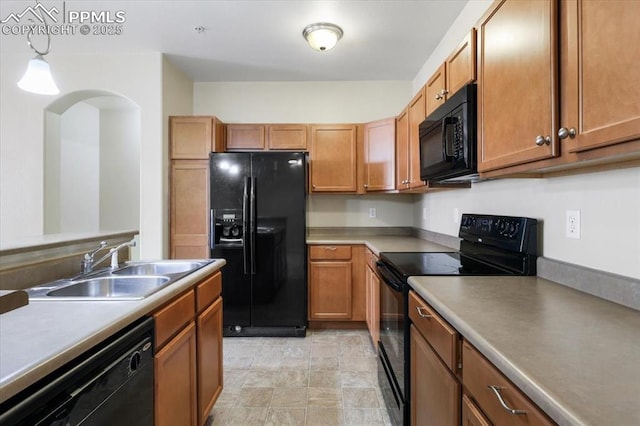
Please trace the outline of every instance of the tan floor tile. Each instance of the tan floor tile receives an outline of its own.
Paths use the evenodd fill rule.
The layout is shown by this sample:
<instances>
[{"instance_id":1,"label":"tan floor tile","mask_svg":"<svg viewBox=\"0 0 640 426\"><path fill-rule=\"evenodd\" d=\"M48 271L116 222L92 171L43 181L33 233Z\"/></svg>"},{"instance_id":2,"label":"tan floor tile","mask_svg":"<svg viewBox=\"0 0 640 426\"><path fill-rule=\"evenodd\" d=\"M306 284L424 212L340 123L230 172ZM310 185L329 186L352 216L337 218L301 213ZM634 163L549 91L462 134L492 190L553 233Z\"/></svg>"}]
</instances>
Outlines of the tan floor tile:
<instances>
[{"instance_id":1,"label":"tan floor tile","mask_svg":"<svg viewBox=\"0 0 640 426\"><path fill-rule=\"evenodd\" d=\"M339 356L339 363L341 371L365 371L376 372L378 368L378 362L377 358L358 357L346 356Z\"/></svg>"},{"instance_id":2,"label":"tan floor tile","mask_svg":"<svg viewBox=\"0 0 640 426\"><path fill-rule=\"evenodd\" d=\"M266 426L305 426L306 410L303 408L293 409L289 408L270 408L265 425Z\"/></svg>"},{"instance_id":3,"label":"tan floor tile","mask_svg":"<svg viewBox=\"0 0 640 426\"><path fill-rule=\"evenodd\" d=\"M363 346L361 345L342 345L344 346L340 346L338 352L340 356L358 357L363 358L364 358L364 353Z\"/></svg>"},{"instance_id":4,"label":"tan floor tile","mask_svg":"<svg viewBox=\"0 0 640 426\"><path fill-rule=\"evenodd\" d=\"M256 369L252 369L247 371L245 376L244 385L251 387L274 387L276 382L276 376L278 372L271 370ZM224 378L226 387L226 375Z\"/></svg>"},{"instance_id":5,"label":"tan floor tile","mask_svg":"<svg viewBox=\"0 0 640 426\"><path fill-rule=\"evenodd\" d=\"M374 387L378 386L377 377L377 373L370 371L341 371L341 387Z\"/></svg>"},{"instance_id":6,"label":"tan floor tile","mask_svg":"<svg viewBox=\"0 0 640 426\"><path fill-rule=\"evenodd\" d=\"M343 335L337 335L336 338L336 343L339 345L345 345L349 346L354 345L362 345L363 341L360 335L356 334L354 335L350 334L347 334Z\"/></svg>"},{"instance_id":7,"label":"tan floor tile","mask_svg":"<svg viewBox=\"0 0 640 426\"><path fill-rule=\"evenodd\" d=\"M253 357L241 357L234 355L224 359L223 364L223 368L227 368L246 369L251 367L253 361Z\"/></svg>"},{"instance_id":8,"label":"tan floor tile","mask_svg":"<svg viewBox=\"0 0 640 426\"><path fill-rule=\"evenodd\" d=\"M310 369L313 370L317 369L324 370L339 370L340 368L339 361L337 357L320 357L318 358L314 357L310 357Z\"/></svg>"},{"instance_id":9,"label":"tan floor tile","mask_svg":"<svg viewBox=\"0 0 640 426\"><path fill-rule=\"evenodd\" d=\"M222 426L226 424L226 421L233 409L230 407L218 407L216 402L216 405L211 412L210 417L212 417L212 421L211 426Z\"/></svg>"},{"instance_id":10,"label":"tan floor tile","mask_svg":"<svg viewBox=\"0 0 640 426\"><path fill-rule=\"evenodd\" d=\"M270 405L274 389L271 387L243 387L238 396L236 402L236 407L267 407Z\"/></svg>"},{"instance_id":11,"label":"tan floor tile","mask_svg":"<svg viewBox=\"0 0 640 426\"><path fill-rule=\"evenodd\" d=\"M280 368L284 370L308 370L310 366L310 357L284 357L280 359Z\"/></svg>"},{"instance_id":12,"label":"tan floor tile","mask_svg":"<svg viewBox=\"0 0 640 426\"><path fill-rule=\"evenodd\" d=\"M341 378L339 370L326 370L319 369L310 371L309 387L329 387L337 388L341 387Z\"/></svg>"},{"instance_id":13,"label":"tan floor tile","mask_svg":"<svg viewBox=\"0 0 640 426\"><path fill-rule=\"evenodd\" d=\"M318 343L314 342L311 349L311 357L336 357L338 354L338 346L334 343Z\"/></svg>"},{"instance_id":14,"label":"tan floor tile","mask_svg":"<svg viewBox=\"0 0 640 426\"><path fill-rule=\"evenodd\" d=\"M268 408L242 407L235 407L227 416L224 424L230 426L255 426L262 425L265 423L268 413Z\"/></svg>"},{"instance_id":15,"label":"tan floor tile","mask_svg":"<svg viewBox=\"0 0 640 426\"><path fill-rule=\"evenodd\" d=\"M344 415L342 409L330 408L321 408L309 407L307 410L306 426L339 426L344 425Z\"/></svg>"},{"instance_id":16,"label":"tan floor tile","mask_svg":"<svg viewBox=\"0 0 640 426\"><path fill-rule=\"evenodd\" d=\"M308 390L308 398L307 407L314 407L337 408L342 408L342 388L318 388L310 387Z\"/></svg>"},{"instance_id":17,"label":"tan floor tile","mask_svg":"<svg viewBox=\"0 0 640 426\"><path fill-rule=\"evenodd\" d=\"M275 373L275 386L280 387L297 387L308 386L309 382L309 372L307 368L303 370L281 370Z\"/></svg>"},{"instance_id":18,"label":"tan floor tile","mask_svg":"<svg viewBox=\"0 0 640 426\"><path fill-rule=\"evenodd\" d=\"M381 411L378 409L357 408L355 409L345 409L344 411L345 425L351 426L360 425L364 426L381 425L385 424L382 417Z\"/></svg>"},{"instance_id":19,"label":"tan floor tile","mask_svg":"<svg viewBox=\"0 0 640 426\"><path fill-rule=\"evenodd\" d=\"M308 388L306 387L275 387L270 407L274 408L305 408L307 405L307 396Z\"/></svg>"},{"instance_id":20,"label":"tan floor tile","mask_svg":"<svg viewBox=\"0 0 640 426\"><path fill-rule=\"evenodd\" d=\"M343 387L343 399L345 408L379 408L379 403L375 388L351 388Z\"/></svg>"},{"instance_id":21,"label":"tan floor tile","mask_svg":"<svg viewBox=\"0 0 640 426\"><path fill-rule=\"evenodd\" d=\"M238 387L242 387L248 374L248 370L242 369L244 370L225 368L223 373L224 375L224 387L231 387L229 388Z\"/></svg>"}]
</instances>

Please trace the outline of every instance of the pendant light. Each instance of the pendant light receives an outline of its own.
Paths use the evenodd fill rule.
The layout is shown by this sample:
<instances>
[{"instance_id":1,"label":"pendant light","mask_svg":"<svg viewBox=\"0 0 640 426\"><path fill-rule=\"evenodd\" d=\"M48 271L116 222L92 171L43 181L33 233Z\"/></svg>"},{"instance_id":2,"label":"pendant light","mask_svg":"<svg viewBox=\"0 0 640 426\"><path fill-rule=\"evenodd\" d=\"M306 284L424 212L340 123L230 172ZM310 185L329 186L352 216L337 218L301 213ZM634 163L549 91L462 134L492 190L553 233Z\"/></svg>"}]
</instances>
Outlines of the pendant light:
<instances>
[{"instance_id":1,"label":"pendant light","mask_svg":"<svg viewBox=\"0 0 640 426\"><path fill-rule=\"evenodd\" d=\"M43 15L42 17L47 33L47 47L45 51L40 51L35 48L30 40L33 33L33 29L30 30L27 36L27 42L29 46L37 55L29 61L26 72L17 84L23 90L37 94L50 95L55 95L60 92L51 74L50 67L44 57L51 49L51 37L49 28Z\"/></svg>"},{"instance_id":2,"label":"pendant light","mask_svg":"<svg viewBox=\"0 0 640 426\"><path fill-rule=\"evenodd\" d=\"M304 28L303 33L304 37L312 48L318 51L326 51L332 49L343 36L343 32L341 28L334 24L321 22L317 23L311 24Z\"/></svg>"}]
</instances>

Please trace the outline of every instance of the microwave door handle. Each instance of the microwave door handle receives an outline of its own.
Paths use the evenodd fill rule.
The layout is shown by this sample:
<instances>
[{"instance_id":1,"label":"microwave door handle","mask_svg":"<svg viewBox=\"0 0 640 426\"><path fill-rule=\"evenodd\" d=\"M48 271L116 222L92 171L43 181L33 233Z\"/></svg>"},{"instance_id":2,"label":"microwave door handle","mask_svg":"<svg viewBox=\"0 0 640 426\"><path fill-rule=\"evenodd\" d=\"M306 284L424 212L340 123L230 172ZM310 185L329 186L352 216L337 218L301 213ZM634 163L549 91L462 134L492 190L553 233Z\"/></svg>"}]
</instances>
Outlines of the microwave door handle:
<instances>
[{"instance_id":1,"label":"microwave door handle","mask_svg":"<svg viewBox=\"0 0 640 426\"><path fill-rule=\"evenodd\" d=\"M454 126L456 122L456 117L445 117L442 123L442 134L443 158L445 162L453 162L455 158L454 148L453 144L454 130Z\"/></svg>"}]
</instances>

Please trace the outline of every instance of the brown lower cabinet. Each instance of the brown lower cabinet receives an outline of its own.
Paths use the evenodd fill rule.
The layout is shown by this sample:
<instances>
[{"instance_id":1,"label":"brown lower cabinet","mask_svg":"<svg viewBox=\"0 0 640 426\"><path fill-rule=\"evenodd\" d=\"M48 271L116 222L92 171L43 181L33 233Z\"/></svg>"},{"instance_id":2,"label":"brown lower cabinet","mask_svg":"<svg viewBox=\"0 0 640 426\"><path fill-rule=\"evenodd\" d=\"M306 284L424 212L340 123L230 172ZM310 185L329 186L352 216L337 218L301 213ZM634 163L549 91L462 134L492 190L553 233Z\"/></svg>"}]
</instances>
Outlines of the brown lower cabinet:
<instances>
[{"instance_id":1,"label":"brown lower cabinet","mask_svg":"<svg viewBox=\"0 0 640 426\"><path fill-rule=\"evenodd\" d=\"M554 425L553 421L512 383L490 362L448 323L423 299L412 290L409 295L410 341L410 413L411 425L451 425L476 426L503 425ZM502 403L515 411L511 413Z\"/></svg>"},{"instance_id":2,"label":"brown lower cabinet","mask_svg":"<svg viewBox=\"0 0 640 426\"><path fill-rule=\"evenodd\" d=\"M361 321L365 321L366 313L364 266L364 246L338 245L309 245L309 285L308 316L310 321Z\"/></svg>"},{"instance_id":3,"label":"brown lower cabinet","mask_svg":"<svg viewBox=\"0 0 640 426\"><path fill-rule=\"evenodd\" d=\"M155 321L155 344L156 354L154 359L155 379L154 391L155 425L181 425L200 426L205 424L209 413L222 390L222 317L221 272L216 272L153 313Z\"/></svg>"},{"instance_id":4,"label":"brown lower cabinet","mask_svg":"<svg viewBox=\"0 0 640 426\"><path fill-rule=\"evenodd\" d=\"M377 274L376 269L376 263L379 258L368 249L366 249L365 258L365 272L366 316L366 321L374 351L377 351L379 337L380 323L380 279Z\"/></svg>"},{"instance_id":5,"label":"brown lower cabinet","mask_svg":"<svg viewBox=\"0 0 640 426\"><path fill-rule=\"evenodd\" d=\"M461 384L441 360L415 326L411 324L410 328L411 374L411 425L425 425L429 424L446 426L448 425L460 425L460 410Z\"/></svg>"}]
</instances>

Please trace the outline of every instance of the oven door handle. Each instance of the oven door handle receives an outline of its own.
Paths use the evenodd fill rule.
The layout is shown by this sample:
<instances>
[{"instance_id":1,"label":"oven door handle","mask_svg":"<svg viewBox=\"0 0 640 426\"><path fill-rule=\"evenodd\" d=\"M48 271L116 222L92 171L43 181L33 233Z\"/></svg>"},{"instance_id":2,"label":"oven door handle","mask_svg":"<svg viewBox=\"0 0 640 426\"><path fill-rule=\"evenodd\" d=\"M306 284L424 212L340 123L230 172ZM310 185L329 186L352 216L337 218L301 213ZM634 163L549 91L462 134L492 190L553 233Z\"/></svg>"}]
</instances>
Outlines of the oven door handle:
<instances>
[{"instance_id":1,"label":"oven door handle","mask_svg":"<svg viewBox=\"0 0 640 426\"><path fill-rule=\"evenodd\" d=\"M386 284L396 291L402 292L404 287L404 283L400 282L393 277L392 273L386 265L381 261L376 262L378 272L381 276Z\"/></svg>"}]
</instances>

